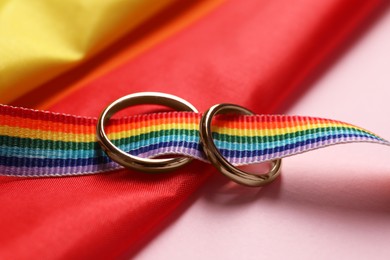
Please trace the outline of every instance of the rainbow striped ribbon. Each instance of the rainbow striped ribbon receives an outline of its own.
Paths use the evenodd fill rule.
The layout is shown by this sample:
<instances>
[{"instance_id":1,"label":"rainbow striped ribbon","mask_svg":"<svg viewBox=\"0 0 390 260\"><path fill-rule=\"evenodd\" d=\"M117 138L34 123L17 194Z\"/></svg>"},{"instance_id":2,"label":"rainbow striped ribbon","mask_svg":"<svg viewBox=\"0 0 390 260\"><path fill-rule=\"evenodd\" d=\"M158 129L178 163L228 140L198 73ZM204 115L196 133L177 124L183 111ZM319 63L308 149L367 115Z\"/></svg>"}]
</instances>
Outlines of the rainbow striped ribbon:
<instances>
[{"instance_id":1,"label":"rainbow striped ribbon","mask_svg":"<svg viewBox=\"0 0 390 260\"><path fill-rule=\"evenodd\" d=\"M95 134L97 118L83 117L26 109L4 105L0 105L0 175L27 177L64 176L86 174L92 174L122 168L105 155L96 140ZM250 116L218 115L213 124L213 136L216 144L222 153L233 165L241 165L258 163L288 156L335 144L353 142L371 142L379 144L390 145L388 141L362 128L338 121L327 119L309 117L278 115L256 115ZM200 145L198 128L201 114L186 112L170 112L132 116L111 121L106 130L111 141L121 149L134 155L146 158L169 154L176 154L190 156L207 162Z\"/></svg>"}]
</instances>

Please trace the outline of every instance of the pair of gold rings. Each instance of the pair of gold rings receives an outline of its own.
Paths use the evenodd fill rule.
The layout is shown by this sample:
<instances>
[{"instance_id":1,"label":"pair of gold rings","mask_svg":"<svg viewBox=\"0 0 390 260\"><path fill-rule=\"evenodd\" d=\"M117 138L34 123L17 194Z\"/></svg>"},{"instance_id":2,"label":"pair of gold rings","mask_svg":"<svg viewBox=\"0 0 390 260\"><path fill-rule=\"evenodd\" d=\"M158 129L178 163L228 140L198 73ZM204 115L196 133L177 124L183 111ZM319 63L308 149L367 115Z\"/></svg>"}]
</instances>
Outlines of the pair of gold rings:
<instances>
[{"instance_id":1,"label":"pair of gold rings","mask_svg":"<svg viewBox=\"0 0 390 260\"><path fill-rule=\"evenodd\" d=\"M179 157L164 159L151 159L138 157L127 153L121 150L110 141L105 131L105 126L113 115L121 110L134 105L148 104L163 105L179 111L186 111L198 113L197 109L187 101L173 95L156 92L141 92L128 95L118 99L105 108L98 119L97 128L97 139L102 148L112 160L127 168L133 169L145 172L165 172L177 169L194 160L189 157ZM261 186L271 182L280 174L281 164L281 159L272 161L272 167L269 172L262 174L256 174L248 173L234 166L222 156L215 144L212 137L211 125L212 119L215 115L222 113L237 113L250 115L254 114L249 110L241 106L230 104L218 104L213 106L202 115L199 129L201 144L204 152L210 162L223 174L237 183L252 187Z\"/></svg>"}]
</instances>

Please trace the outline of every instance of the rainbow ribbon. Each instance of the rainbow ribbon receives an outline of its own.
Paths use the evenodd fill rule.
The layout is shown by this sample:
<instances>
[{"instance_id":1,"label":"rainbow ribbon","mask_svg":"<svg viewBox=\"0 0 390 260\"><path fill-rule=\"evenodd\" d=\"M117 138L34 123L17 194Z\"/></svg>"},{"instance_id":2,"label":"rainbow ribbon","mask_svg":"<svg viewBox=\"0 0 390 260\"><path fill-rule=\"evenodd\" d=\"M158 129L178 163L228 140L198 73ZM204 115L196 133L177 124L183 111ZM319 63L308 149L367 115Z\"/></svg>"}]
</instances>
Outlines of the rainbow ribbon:
<instances>
[{"instance_id":1,"label":"rainbow ribbon","mask_svg":"<svg viewBox=\"0 0 390 260\"><path fill-rule=\"evenodd\" d=\"M15 107L0 104L0 175L26 177L65 176L97 173L121 168L122 167L107 157L97 142L95 135L97 119L89 117L81 117ZM334 120L311 117L276 115L218 115L213 123L213 135L215 143L225 157L234 165L242 165L263 162L292 155L335 144L354 142L371 142L379 144L390 145L388 141L362 128L346 123ZM107 132L111 141L121 149L133 155L148 158L170 154L184 155L207 161L200 145L198 128L201 114L188 112L168 112L133 116L119 119L112 119L107 127Z\"/></svg>"}]
</instances>

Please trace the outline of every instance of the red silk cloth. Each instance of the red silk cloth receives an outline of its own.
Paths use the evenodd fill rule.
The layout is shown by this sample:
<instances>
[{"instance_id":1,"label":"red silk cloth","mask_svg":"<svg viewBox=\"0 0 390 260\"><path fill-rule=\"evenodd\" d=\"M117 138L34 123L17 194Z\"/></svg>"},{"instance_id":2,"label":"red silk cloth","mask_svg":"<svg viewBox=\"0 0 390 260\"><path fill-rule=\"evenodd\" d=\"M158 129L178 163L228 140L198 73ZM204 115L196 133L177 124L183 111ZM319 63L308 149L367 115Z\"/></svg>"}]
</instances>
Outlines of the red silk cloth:
<instances>
[{"instance_id":1,"label":"red silk cloth","mask_svg":"<svg viewBox=\"0 0 390 260\"><path fill-rule=\"evenodd\" d=\"M365 23L378 10L383 7L385 1L345 0L314 1L310 0L300 0L292 2L287 0L253 0L245 1L235 0L226 2L209 14L136 58L124 63L116 69L83 86L54 104L48 110L82 115L97 116L108 103L123 95L141 91L158 91L177 95L191 102L201 111L216 103L225 102L240 104L258 113L271 113L280 110L296 96L331 58ZM153 175L126 170L89 176L58 178L29 179L0 177L0 244L0 259L46 258L53 259L109 258L130 257L150 238L156 228L212 174L218 174L212 166L199 162L194 162L182 169L172 173Z\"/></svg>"}]
</instances>

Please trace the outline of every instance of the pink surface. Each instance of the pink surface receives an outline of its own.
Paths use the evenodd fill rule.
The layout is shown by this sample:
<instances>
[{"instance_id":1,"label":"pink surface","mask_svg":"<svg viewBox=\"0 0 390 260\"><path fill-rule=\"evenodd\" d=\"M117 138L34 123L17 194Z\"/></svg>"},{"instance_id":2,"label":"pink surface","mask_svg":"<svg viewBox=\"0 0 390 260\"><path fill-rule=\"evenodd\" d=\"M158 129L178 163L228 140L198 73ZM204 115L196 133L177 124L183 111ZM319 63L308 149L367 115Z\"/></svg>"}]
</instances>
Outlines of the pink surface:
<instances>
[{"instance_id":1,"label":"pink surface","mask_svg":"<svg viewBox=\"0 0 390 260\"><path fill-rule=\"evenodd\" d=\"M138 259L328 259L390 259L389 241L390 237L390 151L388 147L370 144L351 144L336 146L284 159L282 177L267 187L260 189L242 187L230 183L217 172L211 181L199 191L183 210L137 255ZM314 85L288 113L293 114L319 116L341 120L367 128L389 140L390 136L390 48L390 13L387 13L350 49Z\"/></svg>"}]
</instances>

